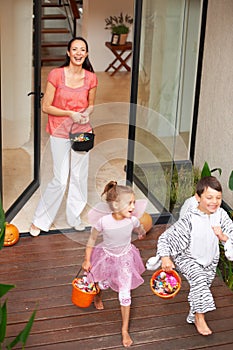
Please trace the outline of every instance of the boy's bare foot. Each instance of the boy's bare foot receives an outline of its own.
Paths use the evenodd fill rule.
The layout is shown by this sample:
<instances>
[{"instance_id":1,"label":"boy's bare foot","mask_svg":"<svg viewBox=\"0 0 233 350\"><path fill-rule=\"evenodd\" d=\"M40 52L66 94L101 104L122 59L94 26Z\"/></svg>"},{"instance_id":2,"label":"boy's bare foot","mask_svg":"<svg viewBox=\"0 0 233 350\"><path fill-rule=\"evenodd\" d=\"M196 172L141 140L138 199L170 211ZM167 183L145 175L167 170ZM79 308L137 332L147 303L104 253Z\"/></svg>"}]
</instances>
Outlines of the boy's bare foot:
<instances>
[{"instance_id":1,"label":"boy's bare foot","mask_svg":"<svg viewBox=\"0 0 233 350\"><path fill-rule=\"evenodd\" d=\"M124 347L129 347L131 346L133 342L128 332L129 331L122 331L122 342Z\"/></svg>"},{"instance_id":2,"label":"boy's bare foot","mask_svg":"<svg viewBox=\"0 0 233 350\"><path fill-rule=\"evenodd\" d=\"M210 328L208 326L205 320L204 314L198 313L196 313L195 316L195 325L199 334L206 336L212 334L212 332Z\"/></svg>"},{"instance_id":3,"label":"boy's bare foot","mask_svg":"<svg viewBox=\"0 0 233 350\"><path fill-rule=\"evenodd\" d=\"M94 300L94 304L96 309L101 310L105 309L104 308L104 306L100 295L98 293L96 296L95 294Z\"/></svg>"}]
</instances>

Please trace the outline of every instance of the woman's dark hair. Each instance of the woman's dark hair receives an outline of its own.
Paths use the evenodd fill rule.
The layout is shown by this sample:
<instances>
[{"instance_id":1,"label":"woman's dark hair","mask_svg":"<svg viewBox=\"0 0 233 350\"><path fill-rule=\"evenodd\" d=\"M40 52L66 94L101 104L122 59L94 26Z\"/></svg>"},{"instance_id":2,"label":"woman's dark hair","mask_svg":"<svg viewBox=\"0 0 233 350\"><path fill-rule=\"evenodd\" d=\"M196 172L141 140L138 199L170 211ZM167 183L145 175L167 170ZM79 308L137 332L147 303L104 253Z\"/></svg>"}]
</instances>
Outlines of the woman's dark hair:
<instances>
[{"instance_id":1,"label":"woman's dark hair","mask_svg":"<svg viewBox=\"0 0 233 350\"><path fill-rule=\"evenodd\" d=\"M67 51L70 51L71 46L74 41L79 40L83 41L85 43L86 47L86 51L89 52L88 49L88 44L86 40L82 37L73 37L68 43L67 47ZM82 65L83 68L91 72L94 72L94 70L89 60L88 56L87 56L84 61ZM70 62L70 58L66 52L66 59L64 63L61 67L69 66Z\"/></svg>"},{"instance_id":2,"label":"woman's dark hair","mask_svg":"<svg viewBox=\"0 0 233 350\"><path fill-rule=\"evenodd\" d=\"M222 192L222 187L220 183L217 179L216 177L212 176L206 176L199 180L196 186L196 193L198 194L199 198L203 192L209 187L219 192Z\"/></svg>"}]
</instances>

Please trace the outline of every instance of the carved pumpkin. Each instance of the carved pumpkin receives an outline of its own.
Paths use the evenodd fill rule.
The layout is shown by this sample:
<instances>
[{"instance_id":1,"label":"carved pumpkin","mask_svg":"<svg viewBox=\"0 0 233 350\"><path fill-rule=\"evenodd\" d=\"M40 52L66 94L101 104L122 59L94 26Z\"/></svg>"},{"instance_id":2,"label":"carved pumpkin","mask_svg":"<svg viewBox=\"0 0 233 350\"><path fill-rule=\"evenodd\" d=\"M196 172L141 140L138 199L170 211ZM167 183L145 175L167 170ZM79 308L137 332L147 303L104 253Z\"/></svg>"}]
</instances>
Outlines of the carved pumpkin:
<instances>
[{"instance_id":1,"label":"carved pumpkin","mask_svg":"<svg viewBox=\"0 0 233 350\"><path fill-rule=\"evenodd\" d=\"M19 239L19 232L18 228L14 225L12 224L6 223L5 229L4 246L9 246L13 245L17 243Z\"/></svg>"},{"instance_id":2,"label":"carved pumpkin","mask_svg":"<svg viewBox=\"0 0 233 350\"><path fill-rule=\"evenodd\" d=\"M146 232L147 233L152 227L152 219L151 215L145 212L144 213L139 220L141 224L141 226L142 224L144 228Z\"/></svg>"}]
</instances>

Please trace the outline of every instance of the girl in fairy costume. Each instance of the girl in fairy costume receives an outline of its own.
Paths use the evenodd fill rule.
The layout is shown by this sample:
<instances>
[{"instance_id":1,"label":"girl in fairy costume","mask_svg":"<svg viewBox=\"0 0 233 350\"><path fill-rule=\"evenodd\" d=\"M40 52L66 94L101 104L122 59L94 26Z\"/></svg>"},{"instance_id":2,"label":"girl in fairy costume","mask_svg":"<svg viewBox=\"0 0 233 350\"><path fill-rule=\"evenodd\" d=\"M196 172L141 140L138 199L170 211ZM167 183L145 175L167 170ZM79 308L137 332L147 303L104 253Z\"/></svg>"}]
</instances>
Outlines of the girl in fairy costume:
<instances>
[{"instance_id":1,"label":"girl in fairy costume","mask_svg":"<svg viewBox=\"0 0 233 350\"><path fill-rule=\"evenodd\" d=\"M139 239L143 239L146 233L139 220L134 214L135 206L135 196L131 187L118 185L116 181L111 181L106 185L102 195L106 195L106 200L111 211L107 215L102 215L92 227L91 234L88 241L86 249L85 259L82 266L85 271L91 271L95 281L98 282L100 289L106 289L109 287L118 293L121 307L122 321L122 341L124 347L129 347L133 342L128 332L131 300L131 289L136 288L144 282L141 276L145 269L139 251L131 242L132 232L137 233ZM104 309L100 293L94 299L95 308L99 309ZM103 235L103 242L94 247L97 238L100 233ZM95 215L94 210L91 215Z\"/></svg>"}]
</instances>

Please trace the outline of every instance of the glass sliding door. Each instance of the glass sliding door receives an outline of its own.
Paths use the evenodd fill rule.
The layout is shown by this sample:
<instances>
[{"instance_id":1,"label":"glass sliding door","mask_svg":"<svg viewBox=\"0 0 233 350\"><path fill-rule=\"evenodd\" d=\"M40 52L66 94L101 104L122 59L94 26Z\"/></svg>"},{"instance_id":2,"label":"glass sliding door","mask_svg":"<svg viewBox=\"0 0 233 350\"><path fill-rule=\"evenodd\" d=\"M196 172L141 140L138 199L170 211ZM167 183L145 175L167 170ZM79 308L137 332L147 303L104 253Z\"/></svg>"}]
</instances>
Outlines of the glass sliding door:
<instances>
[{"instance_id":1,"label":"glass sliding door","mask_svg":"<svg viewBox=\"0 0 233 350\"><path fill-rule=\"evenodd\" d=\"M2 181L2 187L1 192L3 205L8 222L19 211L38 186L39 182L38 178L40 157L40 137L39 133L40 127L40 56L39 52L40 42L40 13L41 1L25 0L1 0L0 10L1 16L1 124L2 133L1 135Z\"/></svg>"},{"instance_id":2,"label":"glass sliding door","mask_svg":"<svg viewBox=\"0 0 233 350\"><path fill-rule=\"evenodd\" d=\"M192 180L193 174L189 154L197 66L201 11L201 0L142 0L142 7L140 49L138 72L138 81L137 102L135 122L135 135L133 163L134 180L137 185L147 191L148 198L152 201L159 211L171 211L180 206L185 198L192 194L193 188Z\"/></svg>"}]
</instances>

